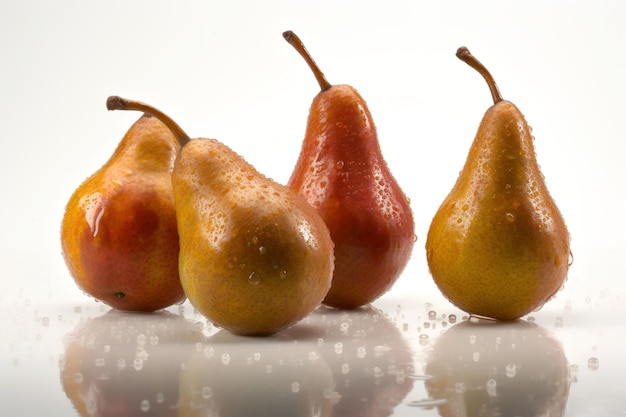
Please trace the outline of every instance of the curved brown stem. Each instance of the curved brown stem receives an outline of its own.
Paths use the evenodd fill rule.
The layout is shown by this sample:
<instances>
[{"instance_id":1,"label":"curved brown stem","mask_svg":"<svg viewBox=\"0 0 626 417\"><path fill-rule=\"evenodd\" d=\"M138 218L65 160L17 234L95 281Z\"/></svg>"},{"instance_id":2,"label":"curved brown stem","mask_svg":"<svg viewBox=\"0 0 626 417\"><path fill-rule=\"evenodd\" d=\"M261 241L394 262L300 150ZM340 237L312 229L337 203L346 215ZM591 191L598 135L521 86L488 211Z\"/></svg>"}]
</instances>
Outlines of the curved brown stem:
<instances>
[{"instance_id":1,"label":"curved brown stem","mask_svg":"<svg viewBox=\"0 0 626 417\"><path fill-rule=\"evenodd\" d=\"M328 89L332 86L327 80L325 76L313 59L309 52L307 50L304 44L297 35L293 32L291 30L283 32L283 36L286 41L295 48L298 53L302 56L308 65L311 69L320 86L321 91L324 91Z\"/></svg>"},{"instance_id":2,"label":"curved brown stem","mask_svg":"<svg viewBox=\"0 0 626 417\"><path fill-rule=\"evenodd\" d=\"M107 100L106 105L108 110L131 110L140 111L151 114L162 122L172 133L175 136L182 147L190 141L189 137L177 123L167 115L159 110L147 104L138 101L126 99L118 96L110 96Z\"/></svg>"},{"instance_id":3,"label":"curved brown stem","mask_svg":"<svg viewBox=\"0 0 626 417\"><path fill-rule=\"evenodd\" d=\"M494 103L495 104L503 100L496 83L494 79L490 73L483 64L474 57L466 47L459 47L455 55L461 60L466 63L480 73L483 77L489 86Z\"/></svg>"}]
</instances>

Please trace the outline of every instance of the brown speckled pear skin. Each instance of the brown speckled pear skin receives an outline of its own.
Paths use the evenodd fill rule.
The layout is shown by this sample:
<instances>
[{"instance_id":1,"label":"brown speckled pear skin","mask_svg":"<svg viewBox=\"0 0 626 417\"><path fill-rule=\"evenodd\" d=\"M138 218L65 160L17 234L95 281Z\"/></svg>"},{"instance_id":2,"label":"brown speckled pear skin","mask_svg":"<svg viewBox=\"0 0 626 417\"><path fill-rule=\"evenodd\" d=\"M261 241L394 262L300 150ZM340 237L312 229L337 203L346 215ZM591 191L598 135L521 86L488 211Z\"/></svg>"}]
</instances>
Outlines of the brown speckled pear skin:
<instances>
[{"instance_id":1,"label":"brown speckled pear skin","mask_svg":"<svg viewBox=\"0 0 626 417\"><path fill-rule=\"evenodd\" d=\"M305 317L321 304L330 287L334 265L333 244L326 226L313 207L288 188L264 176L226 145L211 139L194 139L184 146L176 162L172 178L176 203L181 246L180 265L181 282L192 305L218 326L236 334L256 336L271 335L289 327Z\"/></svg>"},{"instance_id":2,"label":"brown speckled pear skin","mask_svg":"<svg viewBox=\"0 0 626 417\"><path fill-rule=\"evenodd\" d=\"M152 311L167 307L185 298L178 274L178 254L179 248L174 199L171 183L171 171L180 145L167 127L154 117L145 114L129 129L111 157L104 166L83 182L73 194L67 204L61 227L62 252L69 270L77 284L84 292L116 309L138 311Z\"/></svg>"},{"instance_id":3,"label":"brown speckled pear skin","mask_svg":"<svg viewBox=\"0 0 626 417\"><path fill-rule=\"evenodd\" d=\"M454 304L468 313L503 320L517 319L543 306L562 286L566 279L570 262L570 237L564 220L549 192L537 161L531 131L523 115L515 105L501 99L493 83L495 104L487 110L481 122L463 168L453 188L434 216L427 236L426 249L428 265L433 278L442 293Z\"/></svg>"},{"instance_id":4,"label":"brown speckled pear skin","mask_svg":"<svg viewBox=\"0 0 626 417\"><path fill-rule=\"evenodd\" d=\"M286 32L284 36L308 62L322 89L314 98L310 108L302 148L288 184L316 208L327 225L335 246L335 267L332 286L323 303L337 308L352 309L368 304L389 290L402 273L410 258L415 240L413 213L408 199L389 169L381 150L374 121L365 101L354 87L346 85L330 85L305 50L301 42L292 32Z\"/></svg>"}]
</instances>

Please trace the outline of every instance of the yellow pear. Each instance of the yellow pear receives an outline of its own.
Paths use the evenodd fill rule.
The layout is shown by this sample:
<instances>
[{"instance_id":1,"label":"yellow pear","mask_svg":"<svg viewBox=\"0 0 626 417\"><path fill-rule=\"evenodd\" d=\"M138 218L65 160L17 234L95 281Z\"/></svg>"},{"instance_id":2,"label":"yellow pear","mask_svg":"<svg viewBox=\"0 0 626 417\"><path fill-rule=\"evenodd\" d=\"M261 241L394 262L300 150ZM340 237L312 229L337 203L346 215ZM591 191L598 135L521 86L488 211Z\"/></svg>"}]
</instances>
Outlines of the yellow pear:
<instances>
[{"instance_id":1,"label":"yellow pear","mask_svg":"<svg viewBox=\"0 0 626 417\"><path fill-rule=\"evenodd\" d=\"M169 127L182 145L173 168L172 179L180 243L179 272L182 285L191 304L216 325L236 334L247 335L268 335L281 331L305 317L321 304L330 287L334 265L333 243L328 229L316 210L289 188L264 176L230 148L215 139L190 139L183 130L165 114L143 103L113 97L109 99L109 109L138 110L151 113Z\"/></svg>"},{"instance_id":2,"label":"yellow pear","mask_svg":"<svg viewBox=\"0 0 626 417\"><path fill-rule=\"evenodd\" d=\"M570 262L570 238L564 219L549 193L536 158L531 130L520 110L511 102L503 100L495 82L487 69L463 46L457 52L457 56L475 69L486 79L495 103L486 112L479 127L463 168L454 186L434 216L427 237L426 248L428 265L433 279L441 291L453 304L472 314L504 320L516 319L540 307L560 289L566 279Z\"/></svg>"}]
</instances>

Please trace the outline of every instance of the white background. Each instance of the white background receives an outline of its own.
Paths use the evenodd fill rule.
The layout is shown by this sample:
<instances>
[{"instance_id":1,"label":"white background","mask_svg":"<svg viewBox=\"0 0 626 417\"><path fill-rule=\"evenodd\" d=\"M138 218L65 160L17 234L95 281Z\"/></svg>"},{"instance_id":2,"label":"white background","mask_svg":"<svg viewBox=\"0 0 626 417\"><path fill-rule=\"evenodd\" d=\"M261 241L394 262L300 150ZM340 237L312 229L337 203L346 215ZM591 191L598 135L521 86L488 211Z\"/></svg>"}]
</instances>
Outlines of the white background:
<instances>
[{"instance_id":1,"label":"white background","mask_svg":"<svg viewBox=\"0 0 626 417\"><path fill-rule=\"evenodd\" d=\"M299 34L332 83L351 83L363 94L373 114L387 162L413 203L418 241L410 267L413 272L398 283L418 286L429 280L423 247L430 220L459 173L479 122L491 99L483 79L453 55L458 47L465 44L493 73L505 98L517 104L534 130L538 157L550 189L569 225L575 259L569 278L620 285L625 268L620 260L625 248L623 162L626 59L626 12L620 2L436 2L392 1L375 5L363 2L211 1L2 1L0 5L0 127L4 145L1 169L0 254L7 282L18 279L33 285L69 283L59 248L59 226L65 204L79 183L103 164L138 114L106 111L105 100L112 93L148 102L170 114L190 135L216 137L240 153L265 174L286 183L298 155L309 105L319 88L302 59L280 36L288 28Z\"/></svg>"},{"instance_id":2,"label":"white background","mask_svg":"<svg viewBox=\"0 0 626 417\"><path fill-rule=\"evenodd\" d=\"M411 262L391 293L402 294L404 290L427 294L442 303L426 267L424 245L430 220L457 177L483 113L492 104L487 86L477 73L455 57L456 48L466 45L492 72L504 97L521 108L533 130L538 158L552 194L566 219L571 233L574 261L564 290L567 295L595 297L608 292L616 300L626 289L624 196L624 123L626 112L626 9L619 1L541 2L463 1L424 2L410 1L367 2L357 1L209 1L125 0L91 1L0 0L0 133L3 142L0 169L0 263L3 275L0 302L11 305L18 292L73 299L84 299L68 274L60 253L59 230L65 204L76 187L106 161L129 126L140 116L136 113L108 112L104 106L107 96L116 94L150 103L172 116L190 135L221 139L269 177L286 183L300 150L309 104L319 88L303 59L282 39L281 32L291 28L302 38L331 83L347 83L356 87L367 101L378 128L380 143L390 168L412 202L418 239Z\"/></svg>"}]
</instances>

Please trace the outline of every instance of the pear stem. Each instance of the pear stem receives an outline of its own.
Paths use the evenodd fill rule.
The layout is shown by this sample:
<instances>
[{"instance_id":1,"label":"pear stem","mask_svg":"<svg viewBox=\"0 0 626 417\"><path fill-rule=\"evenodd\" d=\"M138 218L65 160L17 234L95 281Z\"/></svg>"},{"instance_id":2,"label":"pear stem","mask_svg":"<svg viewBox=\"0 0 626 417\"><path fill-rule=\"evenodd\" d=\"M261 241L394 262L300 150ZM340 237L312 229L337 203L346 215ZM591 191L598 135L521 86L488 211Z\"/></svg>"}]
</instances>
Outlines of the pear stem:
<instances>
[{"instance_id":1,"label":"pear stem","mask_svg":"<svg viewBox=\"0 0 626 417\"><path fill-rule=\"evenodd\" d=\"M317 80L319 85L322 92L328 89L333 86L327 81L325 76L313 59L309 52L307 50L304 44L298 36L293 32L291 30L283 32L283 36L286 41L295 48L298 53L302 56L312 71L314 75Z\"/></svg>"},{"instance_id":2,"label":"pear stem","mask_svg":"<svg viewBox=\"0 0 626 417\"><path fill-rule=\"evenodd\" d=\"M500 103L503 99L500 93L496 83L494 79L490 73L482 63L476 59L466 47L459 47L456 53L457 58L458 58L473 68L481 74L487 83L490 89L494 104Z\"/></svg>"},{"instance_id":3,"label":"pear stem","mask_svg":"<svg viewBox=\"0 0 626 417\"><path fill-rule=\"evenodd\" d=\"M182 147L190 141L190 137L185 132L176 122L167 115L159 110L147 104L138 101L126 99L118 96L109 96L106 103L108 110L130 110L141 111L145 113L148 113L160 120L172 133L176 138L181 146Z\"/></svg>"}]
</instances>

